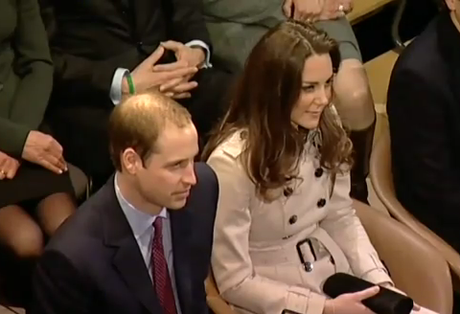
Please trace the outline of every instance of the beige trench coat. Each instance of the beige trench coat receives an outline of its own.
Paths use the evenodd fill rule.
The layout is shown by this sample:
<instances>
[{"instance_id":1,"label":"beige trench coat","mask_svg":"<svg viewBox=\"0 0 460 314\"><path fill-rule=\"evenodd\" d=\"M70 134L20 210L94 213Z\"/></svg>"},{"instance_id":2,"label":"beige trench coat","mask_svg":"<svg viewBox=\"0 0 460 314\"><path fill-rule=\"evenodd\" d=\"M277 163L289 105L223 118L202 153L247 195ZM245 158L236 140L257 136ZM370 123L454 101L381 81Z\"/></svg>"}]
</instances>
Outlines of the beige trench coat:
<instances>
[{"instance_id":1,"label":"beige trench coat","mask_svg":"<svg viewBox=\"0 0 460 314\"><path fill-rule=\"evenodd\" d=\"M255 187L243 170L240 156L244 144L238 131L218 147L209 158L207 162L217 174L220 188L212 257L212 268L218 288L222 296L226 300L240 313L279 314L285 309L299 313L322 314L326 297L322 292L322 285L329 276L336 272L348 272L376 284L393 285L352 206L352 202L349 196L350 180L349 174L338 176L331 196L331 181L327 171L320 170L315 148L308 141L306 145L306 153L299 166L299 175L303 180L292 185L293 193L286 197L281 190L276 201L268 203L256 196ZM303 263L310 260L310 264L302 264L296 245L306 238L317 240L323 245L315 246L316 261L309 246L302 246Z\"/></svg>"}]
</instances>

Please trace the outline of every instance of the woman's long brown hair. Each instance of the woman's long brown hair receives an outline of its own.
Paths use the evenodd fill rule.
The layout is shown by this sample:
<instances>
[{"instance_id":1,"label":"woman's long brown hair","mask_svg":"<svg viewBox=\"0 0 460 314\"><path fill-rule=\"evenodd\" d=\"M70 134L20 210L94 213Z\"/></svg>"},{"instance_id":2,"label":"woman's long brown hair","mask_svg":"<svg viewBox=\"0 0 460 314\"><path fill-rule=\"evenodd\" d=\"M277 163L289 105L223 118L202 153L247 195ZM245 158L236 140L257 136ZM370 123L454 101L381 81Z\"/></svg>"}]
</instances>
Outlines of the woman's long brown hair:
<instances>
[{"instance_id":1,"label":"woman's long brown hair","mask_svg":"<svg viewBox=\"0 0 460 314\"><path fill-rule=\"evenodd\" d=\"M287 21L268 32L255 47L248 58L244 71L237 84L228 112L219 126L211 137L203 153L204 160L208 159L213 150L236 131L243 130L245 145L242 153L243 163L248 175L255 184L259 195L268 200L268 190L283 188L295 178L301 156L305 149L308 130L294 127L291 121L291 111L300 97L304 64L306 59L315 54L329 54L336 73L341 61L337 43L324 32L309 24L291 21ZM319 124L321 139L319 150L321 166L331 171L334 176L343 169L343 165L351 165L351 143L331 107L327 105L322 114Z\"/></svg>"}]
</instances>

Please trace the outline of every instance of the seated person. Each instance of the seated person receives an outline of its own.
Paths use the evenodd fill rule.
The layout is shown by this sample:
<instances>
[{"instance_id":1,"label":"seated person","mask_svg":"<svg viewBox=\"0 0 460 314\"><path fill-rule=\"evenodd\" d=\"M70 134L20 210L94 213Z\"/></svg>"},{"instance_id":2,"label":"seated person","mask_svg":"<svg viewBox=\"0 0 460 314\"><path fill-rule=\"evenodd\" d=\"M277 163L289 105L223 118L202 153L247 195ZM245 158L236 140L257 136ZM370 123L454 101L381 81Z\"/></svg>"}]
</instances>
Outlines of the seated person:
<instances>
[{"instance_id":1,"label":"seated person","mask_svg":"<svg viewBox=\"0 0 460 314\"><path fill-rule=\"evenodd\" d=\"M212 268L220 294L240 313L279 314L286 310L290 313L309 314L356 314L373 313L359 302L379 292L377 287L354 294L345 294L333 299L327 299L320 288L327 278L337 272L349 273L373 283L393 289L393 283L381 262L352 206L352 201L349 196L350 182L351 143L342 127L332 102L333 83L340 61L338 45L323 32L299 22L285 22L263 36L250 55L229 111L215 136L210 139L204 153L207 162L217 174L220 190L214 235ZM297 252L297 243L308 239L300 248L302 256Z\"/></svg>"},{"instance_id":2,"label":"seated person","mask_svg":"<svg viewBox=\"0 0 460 314\"><path fill-rule=\"evenodd\" d=\"M13 255L13 263L17 265L23 262L27 265L41 254L46 236L50 237L63 221L75 211L74 193L61 146L53 137L42 132L42 120L51 93L53 69L44 26L41 20L37 0L19 0L17 1L0 1L0 77L0 246ZM19 274L26 274L24 268ZM17 280L18 272L14 272ZM22 282L18 285L28 285Z\"/></svg>"},{"instance_id":3,"label":"seated person","mask_svg":"<svg viewBox=\"0 0 460 314\"><path fill-rule=\"evenodd\" d=\"M316 21L315 26L326 31L329 35L338 42L342 60L334 83L335 90L337 94L336 105L345 127L351 131L350 137L354 147L354 163L351 173L352 184L351 191L352 197L367 203L368 194L366 182L366 178L369 172L369 161L372 145L375 126L375 115L374 104L368 83L367 75L363 66L358 44L351 26L347 19L344 15L352 10L352 0L206 0L202 0L204 4L204 10L208 28L214 47L214 54L234 71L240 72L243 68L249 53L264 34L270 29L290 17L302 21Z\"/></svg>"},{"instance_id":4,"label":"seated person","mask_svg":"<svg viewBox=\"0 0 460 314\"><path fill-rule=\"evenodd\" d=\"M178 0L162 1L140 0L69 0L64 2L59 0L40 0L44 20L49 34L52 56L55 66L55 79L52 106L49 111L50 122L64 147L69 160L90 175L96 188L104 184L113 171L108 151L107 126L109 114L124 95L152 90L159 90L166 95L175 99L188 108L200 135L205 140L206 134L224 111L225 107L222 100L230 81L229 74L210 67L211 44L201 11L201 0ZM128 73L132 76L128 82Z\"/></svg>"},{"instance_id":5,"label":"seated person","mask_svg":"<svg viewBox=\"0 0 460 314\"><path fill-rule=\"evenodd\" d=\"M391 138L391 149L394 183L397 196L402 205L424 224L439 235L460 252L460 235L458 231L460 220L460 149L460 0L446 0L447 9L431 23L423 33L415 39L402 53L393 70L389 86L387 107Z\"/></svg>"},{"instance_id":6,"label":"seated person","mask_svg":"<svg viewBox=\"0 0 460 314\"><path fill-rule=\"evenodd\" d=\"M209 272L214 220L218 194L217 180L212 170L204 163L193 164L198 151L198 139L197 132L186 109L164 95L142 94L131 98L113 110L109 123L110 151L117 173L70 218L50 242L38 264L33 286L34 299L27 313L34 314L98 314L102 313L135 314L185 313L196 314L207 313L204 282Z\"/></svg>"}]
</instances>

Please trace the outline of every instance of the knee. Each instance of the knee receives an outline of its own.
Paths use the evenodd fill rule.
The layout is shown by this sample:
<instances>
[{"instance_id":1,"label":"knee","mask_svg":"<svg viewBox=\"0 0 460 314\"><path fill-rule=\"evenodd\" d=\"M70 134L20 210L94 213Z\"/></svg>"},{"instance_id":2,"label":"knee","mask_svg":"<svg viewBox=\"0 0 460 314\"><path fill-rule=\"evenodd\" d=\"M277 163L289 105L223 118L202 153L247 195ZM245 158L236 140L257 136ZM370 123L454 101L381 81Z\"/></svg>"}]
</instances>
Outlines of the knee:
<instances>
[{"instance_id":1,"label":"knee","mask_svg":"<svg viewBox=\"0 0 460 314\"><path fill-rule=\"evenodd\" d=\"M349 77L337 82L335 87L338 101L339 110L347 112L351 114L359 114L373 109L373 102L372 97L369 86L367 81L359 80L355 80L352 75Z\"/></svg>"},{"instance_id":2,"label":"knee","mask_svg":"<svg viewBox=\"0 0 460 314\"><path fill-rule=\"evenodd\" d=\"M41 254L43 249L44 243L43 235L39 227L37 226L34 228L29 228L26 230L18 230L17 234L14 237L10 242L10 247L16 257L20 259L34 259L38 258Z\"/></svg>"},{"instance_id":3,"label":"knee","mask_svg":"<svg viewBox=\"0 0 460 314\"><path fill-rule=\"evenodd\" d=\"M43 230L47 236L51 237L55 232L65 221L69 217L73 214L76 208L76 205L72 196L66 193L56 193L47 197L41 201L38 205L38 215L42 223Z\"/></svg>"}]
</instances>

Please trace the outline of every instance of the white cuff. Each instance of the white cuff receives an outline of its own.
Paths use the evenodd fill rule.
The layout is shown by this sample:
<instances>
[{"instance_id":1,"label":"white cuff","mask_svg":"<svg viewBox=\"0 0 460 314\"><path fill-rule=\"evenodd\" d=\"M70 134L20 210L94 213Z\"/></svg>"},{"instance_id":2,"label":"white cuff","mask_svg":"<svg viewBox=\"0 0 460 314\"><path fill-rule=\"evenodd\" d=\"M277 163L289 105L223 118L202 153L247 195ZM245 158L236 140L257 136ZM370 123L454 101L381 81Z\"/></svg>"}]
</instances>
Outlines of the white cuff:
<instances>
[{"instance_id":1,"label":"white cuff","mask_svg":"<svg viewBox=\"0 0 460 314\"><path fill-rule=\"evenodd\" d=\"M212 68L212 64L210 62L210 50L208 45L202 41L200 40L193 40L185 44L186 46L191 47L198 47L196 46L203 48L206 52L205 61L203 65L202 64L202 68Z\"/></svg>"},{"instance_id":2,"label":"white cuff","mask_svg":"<svg viewBox=\"0 0 460 314\"><path fill-rule=\"evenodd\" d=\"M121 102L122 96L122 86L123 78L131 72L127 69L123 68L117 68L113 77L110 92L110 98L115 106L119 104Z\"/></svg>"}]
</instances>

